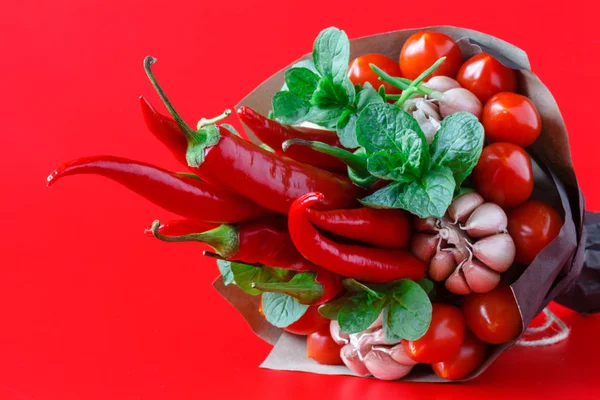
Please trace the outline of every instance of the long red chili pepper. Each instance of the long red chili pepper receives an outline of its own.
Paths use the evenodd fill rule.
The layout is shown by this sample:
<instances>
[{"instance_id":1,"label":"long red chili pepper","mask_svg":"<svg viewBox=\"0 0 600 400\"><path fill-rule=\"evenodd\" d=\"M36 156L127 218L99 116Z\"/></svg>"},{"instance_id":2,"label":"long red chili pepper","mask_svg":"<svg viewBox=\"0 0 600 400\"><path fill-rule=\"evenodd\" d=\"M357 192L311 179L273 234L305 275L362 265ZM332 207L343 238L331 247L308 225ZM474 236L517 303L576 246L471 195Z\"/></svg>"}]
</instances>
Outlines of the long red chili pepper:
<instances>
[{"instance_id":1,"label":"long red chili pepper","mask_svg":"<svg viewBox=\"0 0 600 400\"><path fill-rule=\"evenodd\" d=\"M188 140L187 160L190 165L197 168L198 175L210 182L217 182L269 209L286 214L294 199L308 192L317 191L324 193L328 198L318 206L323 209L332 209L347 208L356 202L356 198L361 196L362 190L352 184L348 179L314 167L286 158L280 157L234 135L224 128L213 125L229 114L209 120L200 120L197 131L192 130L177 113L158 84L150 68L155 59L147 56L144 63L147 74L162 100Z\"/></svg>"},{"instance_id":2,"label":"long red chili pepper","mask_svg":"<svg viewBox=\"0 0 600 400\"><path fill-rule=\"evenodd\" d=\"M380 247L389 248L407 248L411 235L411 229L408 217L405 211L392 209L376 209L363 207L358 209L322 211L307 208L307 216L309 221L318 228L348 238L354 239Z\"/></svg>"},{"instance_id":3,"label":"long red chili pepper","mask_svg":"<svg viewBox=\"0 0 600 400\"><path fill-rule=\"evenodd\" d=\"M287 231L286 220L282 218L264 218L235 225L224 224L214 229L200 233L187 234L178 236L166 236L159 231L160 221L155 221L152 226L152 230L155 236L161 240L169 242L178 242L197 241L207 244L216 250L224 259L252 264L259 264L298 271L316 271L316 281L323 286L323 296L319 299L318 304L329 301L339 294L342 288L340 277L326 270L321 268L302 257L295 247Z\"/></svg>"},{"instance_id":4,"label":"long red chili pepper","mask_svg":"<svg viewBox=\"0 0 600 400\"><path fill-rule=\"evenodd\" d=\"M204 232L218 227L221 224L216 223L186 219L180 220L173 220L160 224L158 230L161 234L173 236L185 235L195 233ZM153 237L152 226L147 226L143 232Z\"/></svg>"},{"instance_id":5,"label":"long red chili pepper","mask_svg":"<svg viewBox=\"0 0 600 400\"><path fill-rule=\"evenodd\" d=\"M191 219L204 221L224 223L241 222L273 213L225 189L210 185L197 178L182 174L170 172L152 165L124 158L111 156L92 156L75 159L64 164L51 173L47 180L48 187L64 176L83 174L95 174L107 177L123 185L157 205L167 210Z\"/></svg>"},{"instance_id":6,"label":"long red chili pepper","mask_svg":"<svg viewBox=\"0 0 600 400\"><path fill-rule=\"evenodd\" d=\"M325 237L310 223L306 212L309 207L323 200L324 196L320 193L308 193L297 199L290 208L288 219L289 231L294 244L301 254L309 260L322 267L340 275L372 283L381 283L403 278L417 279L425 277L426 265L419 260L407 251L373 248L355 245L337 243Z\"/></svg>"},{"instance_id":7,"label":"long red chili pepper","mask_svg":"<svg viewBox=\"0 0 600 400\"><path fill-rule=\"evenodd\" d=\"M332 156L318 152L310 148L302 146L295 146L289 149L284 153L282 149L283 142L290 139L302 139L310 141L317 141L325 143L331 146L342 147L336 133L333 131L303 127L296 127L279 123L279 122L268 118L258 113L250 107L243 106L237 110L238 117L256 136L260 140L267 145L274 149L275 152L280 155L284 154L288 157L304 163L335 172L345 172L347 168L345 164L336 158Z\"/></svg>"},{"instance_id":8,"label":"long red chili pepper","mask_svg":"<svg viewBox=\"0 0 600 400\"><path fill-rule=\"evenodd\" d=\"M158 112L144 96L140 96L139 99L145 123L152 134L169 149L176 159L182 164L188 167L186 159L187 141L176 122L173 119Z\"/></svg>"}]
</instances>

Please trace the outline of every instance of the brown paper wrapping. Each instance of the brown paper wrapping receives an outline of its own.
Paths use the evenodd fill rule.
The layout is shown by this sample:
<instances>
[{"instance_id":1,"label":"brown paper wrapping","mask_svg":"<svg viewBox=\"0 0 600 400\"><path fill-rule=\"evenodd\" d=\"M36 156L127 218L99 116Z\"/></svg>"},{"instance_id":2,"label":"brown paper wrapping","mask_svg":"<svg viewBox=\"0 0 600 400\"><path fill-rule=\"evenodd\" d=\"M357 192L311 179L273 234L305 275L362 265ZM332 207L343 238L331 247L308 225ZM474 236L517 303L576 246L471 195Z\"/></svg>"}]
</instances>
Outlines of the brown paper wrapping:
<instances>
[{"instance_id":1,"label":"brown paper wrapping","mask_svg":"<svg viewBox=\"0 0 600 400\"><path fill-rule=\"evenodd\" d=\"M574 285L583 267L585 243L584 214L584 201L573 170L566 128L559 109L549 90L530 69L528 58L524 51L500 39L472 30L448 26L431 27L396 31L350 40L351 58L370 53L382 53L396 60L403 43L411 34L424 29L442 32L454 38L467 58L483 50L493 55L506 65L519 70L520 92L528 96L536 105L542 118L543 133L529 151L535 162L536 192L533 196L550 200L564 217L565 222L558 237L545 249L511 286L520 308L524 328L552 300L570 288L564 303L583 304L597 285ZM266 341L276 345L261 366L268 369L299 371L338 375L355 375L348 368L319 365L305 356L305 339L282 331L270 325L257 313L258 297L249 296L233 285L225 286L219 278L214 284L215 288L242 314L256 334ZM264 115L271 109L271 97L283 86L284 72L289 66L265 81L241 101L239 105L248 105ZM471 379L481 373L504 351L513 345L514 341L493 348L483 364L465 380ZM419 367L403 380L412 381L443 382L426 367ZM593 269L590 276L597 279L600 273ZM596 307L600 307L600 298L596 298ZM253 132L247 131L249 137L254 140ZM583 311L590 311L594 307L587 307ZM310 58L309 53L301 59ZM597 259L600 266L600 255Z\"/></svg>"}]
</instances>

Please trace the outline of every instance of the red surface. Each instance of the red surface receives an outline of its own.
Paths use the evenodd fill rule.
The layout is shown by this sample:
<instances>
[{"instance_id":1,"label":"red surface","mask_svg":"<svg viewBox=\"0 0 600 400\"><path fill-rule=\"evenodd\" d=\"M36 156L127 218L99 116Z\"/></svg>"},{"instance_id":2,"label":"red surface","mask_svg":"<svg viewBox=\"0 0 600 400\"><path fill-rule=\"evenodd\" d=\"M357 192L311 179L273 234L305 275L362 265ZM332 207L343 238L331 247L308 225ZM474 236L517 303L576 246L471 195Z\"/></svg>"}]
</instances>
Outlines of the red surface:
<instances>
[{"instance_id":1,"label":"red surface","mask_svg":"<svg viewBox=\"0 0 600 400\"><path fill-rule=\"evenodd\" d=\"M231 398L257 399L356 398L459 398L558 397L591 398L599 394L600 317L561 313L573 333L565 343L539 349L516 348L507 353L479 379L464 385L432 385L378 382L371 380L262 370L257 367L271 347L253 335L240 316L209 285L218 272L211 261L200 259L200 245L160 243L144 235L143 228L155 218L173 217L101 177L72 177L47 190L44 179L58 163L80 155L108 153L153 162L168 168L179 168L173 158L146 132L136 96L143 94L158 102L142 69L143 57L150 54L159 58L154 70L182 114L193 122L201 117L217 115L274 72L308 51L319 29L336 24L353 37L401 28L447 23L486 31L528 50L534 70L554 92L570 130L575 164L590 209L600 210L596 149L600 144L596 120L600 42L596 19L598 3L591 0L552 5L544 1L511 1L411 2L385 1L348 6L349 2L310 0L299 2L267 0L248 2L188 1L185 5L171 6L165 1L10 0L3 2L0 20L2 154L0 165L5 175L1 186L2 224L0 284L0 399L172 399Z\"/></svg>"}]
</instances>

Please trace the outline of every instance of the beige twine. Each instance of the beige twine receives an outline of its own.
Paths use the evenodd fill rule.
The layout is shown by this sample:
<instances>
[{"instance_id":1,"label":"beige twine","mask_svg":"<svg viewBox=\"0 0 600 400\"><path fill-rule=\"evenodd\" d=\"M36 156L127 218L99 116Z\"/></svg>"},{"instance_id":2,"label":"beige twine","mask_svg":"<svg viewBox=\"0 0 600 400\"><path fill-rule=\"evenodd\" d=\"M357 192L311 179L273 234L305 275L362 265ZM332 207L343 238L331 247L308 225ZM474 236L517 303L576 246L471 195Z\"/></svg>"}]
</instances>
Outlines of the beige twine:
<instances>
[{"instance_id":1,"label":"beige twine","mask_svg":"<svg viewBox=\"0 0 600 400\"><path fill-rule=\"evenodd\" d=\"M570 330L562 320L560 319L546 307L543 312L546 317L545 323L540 326L527 328L524 333L522 338L516 342L516 346L533 347L537 347L549 345L561 342L569 336ZM526 336L533 334L543 332L551 328L552 328L552 335L540 339L528 340ZM558 331L553 328L555 324L559 329Z\"/></svg>"}]
</instances>

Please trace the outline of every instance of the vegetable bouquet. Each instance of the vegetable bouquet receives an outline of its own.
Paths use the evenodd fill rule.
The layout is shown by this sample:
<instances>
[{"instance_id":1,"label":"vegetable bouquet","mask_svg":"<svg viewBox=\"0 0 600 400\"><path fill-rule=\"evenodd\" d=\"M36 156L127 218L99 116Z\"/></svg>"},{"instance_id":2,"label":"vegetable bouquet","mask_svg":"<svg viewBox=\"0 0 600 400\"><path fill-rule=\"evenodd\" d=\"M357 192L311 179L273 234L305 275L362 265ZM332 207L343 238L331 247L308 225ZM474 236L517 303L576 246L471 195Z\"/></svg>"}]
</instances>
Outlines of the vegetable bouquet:
<instances>
[{"instance_id":1,"label":"vegetable bouquet","mask_svg":"<svg viewBox=\"0 0 600 400\"><path fill-rule=\"evenodd\" d=\"M215 258L222 276L213 284L244 316L258 335L276 346L263 365L270 368L424 381L465 380L476 376L523 335L532 319L554 298L582 313L599 310L597 265L583 263L586 240L583 199L572 168L566 131L559 110L547 88L530 72L526 55L514 46L478 32L448 26L398 31L350 41L343 30L331 27L318 34L311 53L263 83L236 107L237 116L247 129L249 139L241 137L227 121L231 111L191 126L180 117L156 78L153 56L144 59L144 69L169 114L160 113L144 96L139 101L149 131L166 146L188 171L172 172L150 164L113 156L83 157L61 165L48 178L48 185L68 175L97 174L110 178L185 219L153 222L145 232L165 242L197 241L212 247L203 255ZM590 219L590 243L596 243L597 225Z\"/></svg>"}]
</instances>

